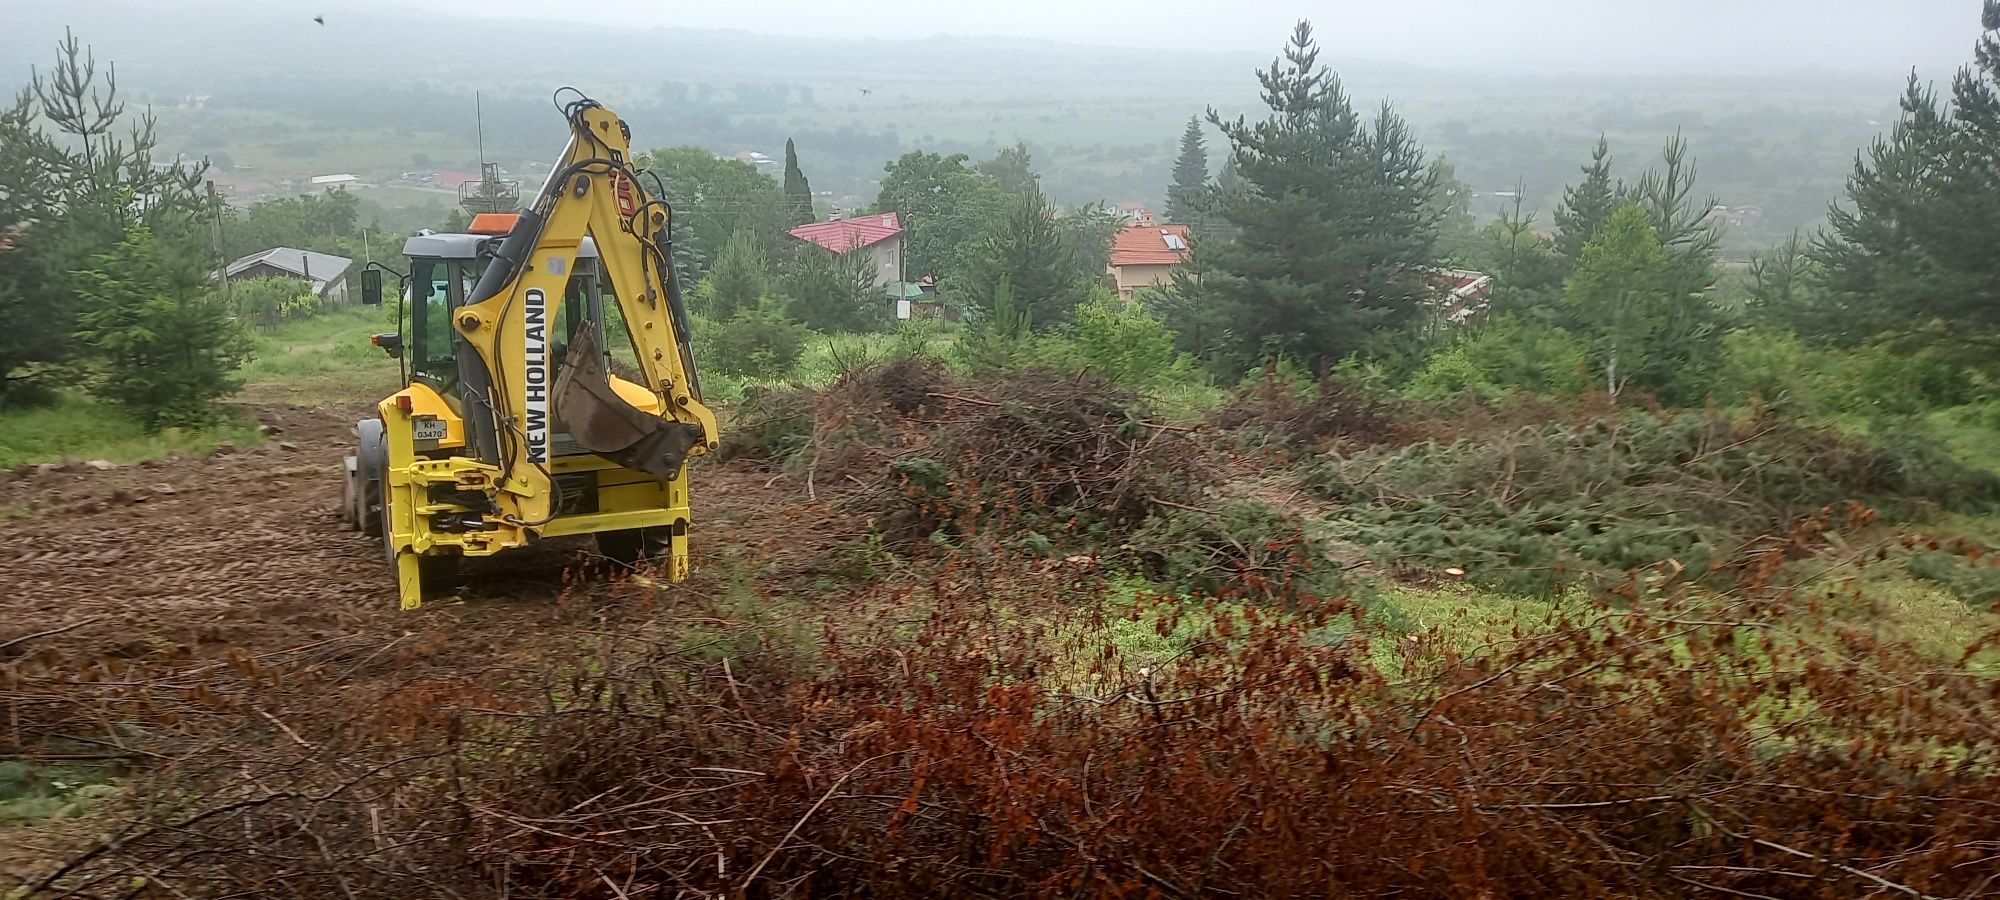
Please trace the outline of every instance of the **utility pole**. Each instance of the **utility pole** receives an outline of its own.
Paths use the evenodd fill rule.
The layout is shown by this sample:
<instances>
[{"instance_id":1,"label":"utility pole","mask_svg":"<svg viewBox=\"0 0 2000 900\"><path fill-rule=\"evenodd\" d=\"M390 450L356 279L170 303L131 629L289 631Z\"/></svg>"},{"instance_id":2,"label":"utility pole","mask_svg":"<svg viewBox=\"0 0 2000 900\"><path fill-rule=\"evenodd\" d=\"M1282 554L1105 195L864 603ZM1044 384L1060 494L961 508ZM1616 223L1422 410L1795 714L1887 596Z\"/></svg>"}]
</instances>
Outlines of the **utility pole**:
<instances>
[{"instance_id":1,"label":"utility pole","mask_svg":"<svg viewBox=\"0 0 2000 900\"><path fill-rule=\"evenodd\" d=\"M486 159L484 154L483 135L483 106L480 92L475 90L475 114L478 152L482 175L484 174Z\"/></svg>"},{"instance_id":2,"label":"utility pole","mask_svg":"<svg viewBox=\"0 0 2000 900\"><path fill-rule=\"evenodd\" d=\"M227 266L229 261L225 258L223 250L223 231L221 211L215 183L211 178L205 181L206 194L212 216L214 251L217 255L218 263L218 278L227 304L231 303L229 280L227 276Z\"/></svg>"}]
</instances>

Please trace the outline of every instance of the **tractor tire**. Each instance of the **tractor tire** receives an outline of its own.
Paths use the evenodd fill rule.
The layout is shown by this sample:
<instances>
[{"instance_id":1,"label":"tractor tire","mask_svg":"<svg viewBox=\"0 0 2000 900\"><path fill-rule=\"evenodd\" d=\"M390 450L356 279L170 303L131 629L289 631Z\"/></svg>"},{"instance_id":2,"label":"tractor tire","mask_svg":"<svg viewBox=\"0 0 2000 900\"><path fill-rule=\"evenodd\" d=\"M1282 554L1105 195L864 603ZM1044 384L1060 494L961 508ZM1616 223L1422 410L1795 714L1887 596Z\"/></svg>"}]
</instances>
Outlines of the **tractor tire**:
<instances>
[{"instance_id":1,"label":"tractor tire","mask_svg":"<svg viewBox=\"0 0 2000 900\"><path fill-rule=\"evenodd\" d=\"M356 423L357 452L353 478L356 483L354 518L363 534L369 537L380 537L384 535L383 523L386 517L384 505L384 474L388 464L386 442L383 423L380 419L366 419Z\"/></svg>"},{"instance_id":2,"label":"tractor tire","mask_svg":"<svg viewBox=\"0 0 2000 900\"><path fill-rule=\"evenodd\" d=\"M360 481L357 468L358 460L353 456L346 456L343 461L343 476L341 506L341 515L343 526L350 531L358 531L362 530L360 507Z\"/></svg>"},{"instance_id":3,"label":"tractor tire","mask_svg":"<svg viewBox=\"0 0 2000 900\"><path fill-rule=\"evenodd\" d=\"M609 531L596 533L596 540L601 555L626 568L635 568L644 561L669 558L672 551L672 530L665 527L652 528Z\"/></svg>"}]
</instances>

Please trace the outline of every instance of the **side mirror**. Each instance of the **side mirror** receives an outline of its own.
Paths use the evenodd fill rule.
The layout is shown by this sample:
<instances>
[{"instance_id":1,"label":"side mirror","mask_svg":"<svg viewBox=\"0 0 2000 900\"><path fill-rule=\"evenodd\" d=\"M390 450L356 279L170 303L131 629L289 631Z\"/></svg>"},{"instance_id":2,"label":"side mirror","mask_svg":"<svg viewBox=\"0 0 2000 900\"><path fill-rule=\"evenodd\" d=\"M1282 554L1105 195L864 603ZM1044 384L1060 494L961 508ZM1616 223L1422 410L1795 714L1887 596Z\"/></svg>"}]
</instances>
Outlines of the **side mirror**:
<instances>
[{"instance_id":1,"label":"side mirror","mask_svg":"<svg viewBox=\"0 0 2000 900\"><path fill-rule=\"evenodd\" d=\"M383 301L383 283L382 274L379 269L368 268L360 272L362 297L361 304L371 306L380 306Z\"/></svg>"}]
</instances>

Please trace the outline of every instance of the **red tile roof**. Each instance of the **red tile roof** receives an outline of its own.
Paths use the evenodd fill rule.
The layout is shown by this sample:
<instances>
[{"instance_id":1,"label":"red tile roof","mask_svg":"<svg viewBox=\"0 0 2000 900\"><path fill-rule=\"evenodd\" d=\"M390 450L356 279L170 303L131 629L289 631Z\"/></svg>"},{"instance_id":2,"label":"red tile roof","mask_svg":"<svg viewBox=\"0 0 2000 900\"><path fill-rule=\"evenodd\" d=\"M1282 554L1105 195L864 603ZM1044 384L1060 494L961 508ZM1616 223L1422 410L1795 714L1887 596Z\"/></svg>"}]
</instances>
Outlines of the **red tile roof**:
<instances>
[{"instance_id":1,"label":"red tile roof","mask_svg":"<svg viewBox=\"0 0 2000 900\"><path fill-rule=\"evenodd\" d=\"M791 229L789 233L794 237L814 243L838 253L870 246L901 235L903 230L896 213L862 215L851 219L811 223Z\"/></svg>"},{"instance_id":2,"label":"red tile roof","mask_svg":"<svg viewBox=\"0 0 2000 900\"><path fill-rule=\"evenodd\" d=\"M1189 230L1187 225L1136 225L1123 228L1114 236L1110 256L1110 265L1116 267L1136 265L1171 265L1186 261Z\"/></svg>"}]
</instances>

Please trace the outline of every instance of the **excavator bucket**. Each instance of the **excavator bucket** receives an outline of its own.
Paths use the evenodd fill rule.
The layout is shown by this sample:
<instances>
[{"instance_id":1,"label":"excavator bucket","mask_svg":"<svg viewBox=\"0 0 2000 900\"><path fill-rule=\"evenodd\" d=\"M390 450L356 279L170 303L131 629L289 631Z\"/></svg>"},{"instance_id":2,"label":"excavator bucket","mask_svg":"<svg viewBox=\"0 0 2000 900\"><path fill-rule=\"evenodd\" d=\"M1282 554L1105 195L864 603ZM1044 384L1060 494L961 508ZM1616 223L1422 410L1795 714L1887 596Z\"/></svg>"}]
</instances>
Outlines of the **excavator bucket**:
<instances>
[{"instance_id":1,"label":"excavator bucket","mask_svg":"<svg viewBox=\"0 0 2000 900\"><path fill-rule=\"evenodd\" d=\"M692 447L705 438L699 425L669 420L638 409L619 396L610 383L595 327L580 327L564 358L553 396L555 418L578 446L628 468L665 478L677 477Z\"/></svg>"}]
</instances>

